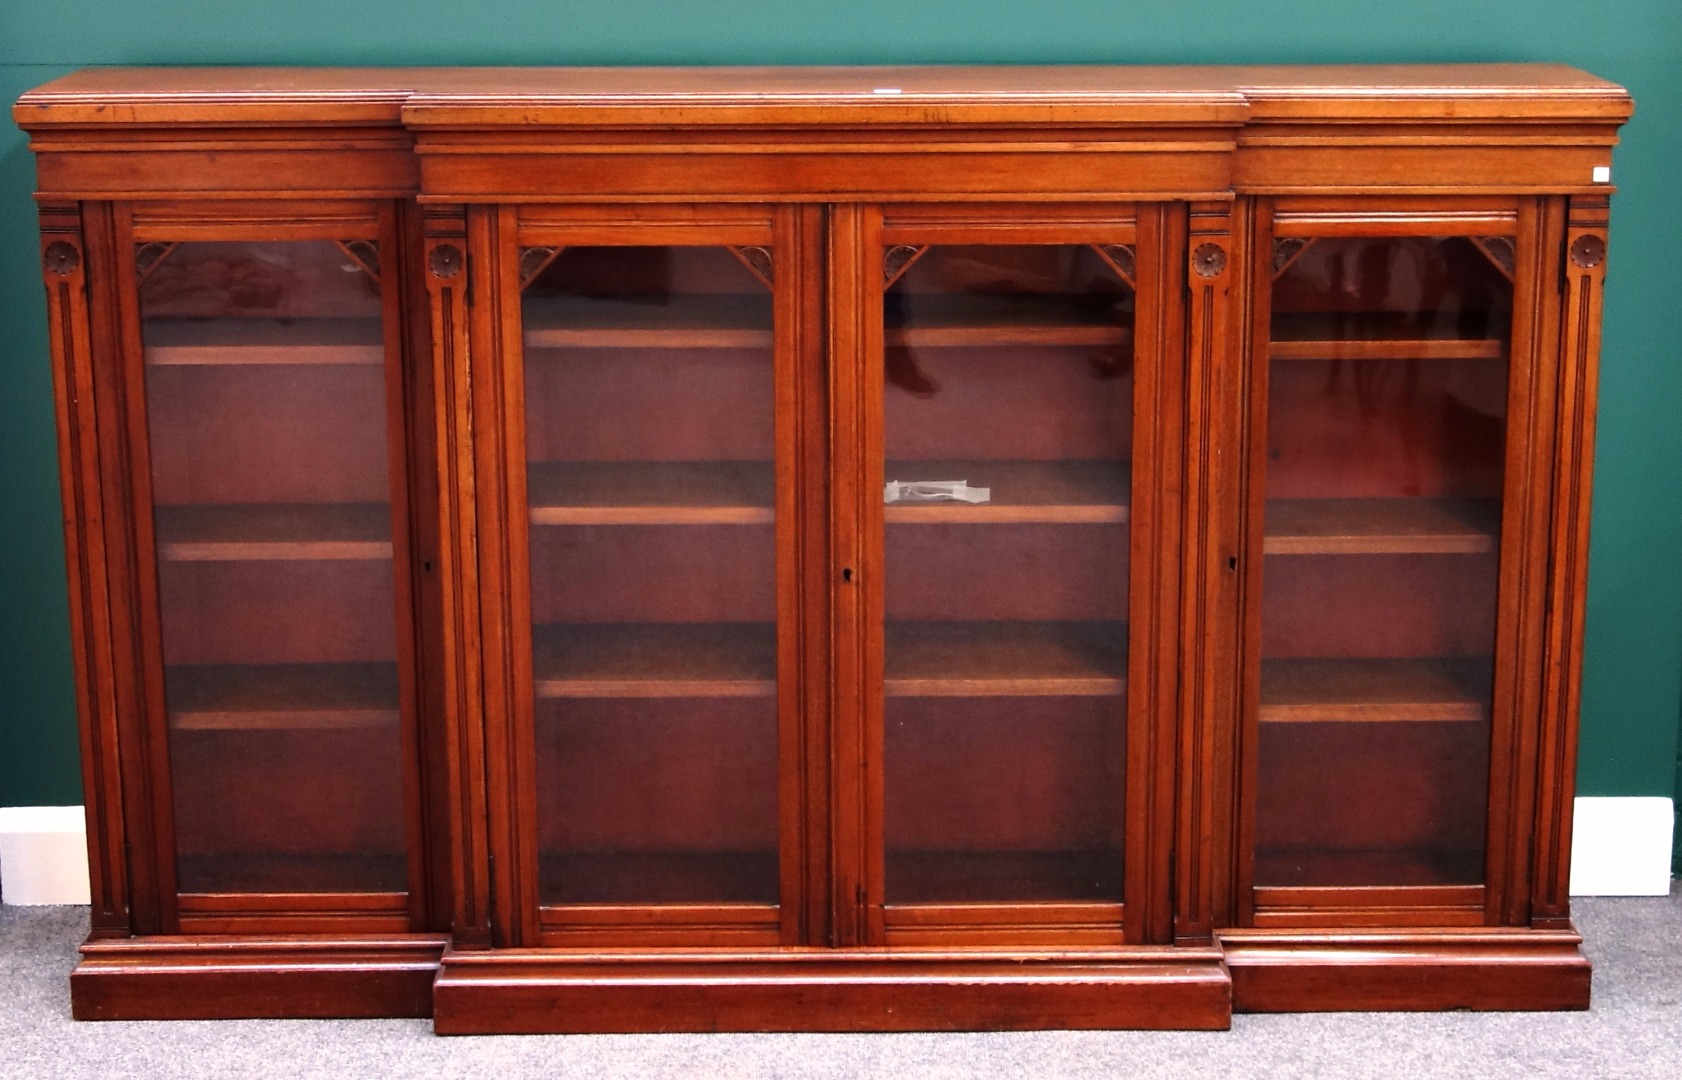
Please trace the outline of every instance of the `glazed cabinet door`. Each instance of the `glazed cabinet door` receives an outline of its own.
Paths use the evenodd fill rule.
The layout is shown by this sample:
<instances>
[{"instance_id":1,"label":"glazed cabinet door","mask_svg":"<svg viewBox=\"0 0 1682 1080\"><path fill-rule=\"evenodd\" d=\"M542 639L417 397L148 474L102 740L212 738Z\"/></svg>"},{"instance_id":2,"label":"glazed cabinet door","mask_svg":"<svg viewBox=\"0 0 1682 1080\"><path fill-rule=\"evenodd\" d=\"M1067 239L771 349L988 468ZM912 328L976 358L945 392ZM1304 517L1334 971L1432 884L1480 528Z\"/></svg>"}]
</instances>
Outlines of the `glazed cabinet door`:
<instances>
[{"instance_id":1,"label":"glazed cabinet door","mask_svg":"<svg viewBox=\"0 0 1682 1080\"><path fill-rule=\"evenodd\" d=\"M136 544L146 724L155 860L135 873L159 886L159 930L189 932L397 932L429 926L426 842L416 608L424 601L414 567L427 526L412 527L418 489L410 482L417 388L427 379L408 364L400 210L393 204L140 204L115 208L116 267Z\"/></svg>"},{"instance_id":2,"label":"glazed cabinet door","mask_svg":"<svg viewBox=\"0 0 1682 1080\"><path fill-rule=\"evenodd\" d=\"M1259 207L1259 234L1271 241L1271 260L1257 259L1250 396L1244 826L1239 918L1254 926L1480 925L1522 919L1541 677L1538 656L1550 457L1548 387L1558 335L1556 305L1562 225L1557 207L1544 199L1443 201L1282 200Z\"/></svg>"},{"instance_id":3,"label":"glazed cabinet door","mask_svg":"<svg viewBox=\"0 0 1682 1080\"><path fill-rule=\"evenodd\" d=\"M506 703L488 712L492 791L513 792L502 840L492 834L493 890L511 889L496 916L498 940L535 945L798 944L807 932L807 726L823 717L824 681L802 672L800 525L822 483L801 478L803 447L821 447L821 375L800 368L821 361L815 321L801 310L816 281L802 271L804 210L526 207L472 211L469 228L488 261L500 347L474 357L475 387L495 387L505 508L499 542L507 560L504 652L486 662L508 676Z\"/></svg>"},{"instance_id":4,"label":"glazed cabinet door","mask_svg":"<svg viewBox=\"0 0 1682 1080\"><path fill-rule=\"evenodd\" d=\"M1125 205L1052 207L887 207L837 210L832 272L839 281L848 261L858 292L832 306L857 312L855 340L836 338L859 358L856 385L837 388L837 431L856 437L856 498L837 510L839 526L860 538L856 561L841 557L842 595L856 603L857 640L837 645L856 682L857 732L841 727L840 775L864 777L856 794L842 789L837 834L856 861L857 885L837 902L856 916L840 925L842 944L1116 945L1145 940L1143 892L1166 881L1151 832L1162 825L1146 775L1157 750L1149 684L1157 634L1172 628L1140 615L1160 568L1153 493L1161 436L1174 422L1158 411L1164 356L1175 350L1180 286L1169 286L1184 243L1183 210Z\"/></svg>"}]
</instances>

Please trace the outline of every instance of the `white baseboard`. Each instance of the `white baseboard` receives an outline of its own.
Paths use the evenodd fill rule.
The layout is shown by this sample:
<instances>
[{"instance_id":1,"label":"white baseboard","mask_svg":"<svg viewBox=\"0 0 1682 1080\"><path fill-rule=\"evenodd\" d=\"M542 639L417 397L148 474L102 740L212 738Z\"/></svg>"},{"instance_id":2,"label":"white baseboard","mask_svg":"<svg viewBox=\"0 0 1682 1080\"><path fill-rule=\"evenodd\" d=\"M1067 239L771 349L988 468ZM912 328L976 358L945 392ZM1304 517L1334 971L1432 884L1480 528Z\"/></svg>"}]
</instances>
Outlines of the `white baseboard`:
<instances>
[{"instance_id":1,"label":"white baseboard","mask_svg":"<svg viewBox=\"0 0 1682 1080\"><path fill-rule=\"evenodd\" d=\"M1575 802L1571 891L1573 895L1607 896L1666 895L1670 889L1674 806L1672 799L1652 797L1578 797ZM84 904L90 902L83 809L79 807L0 807L0 902L10 905Z\"/></svg>"},{"instance_id":2,"label":"white baseboard","mask_svg":"<svg viewBox=\"0 0 1682 1080\"><path fill-rule=\"evenodd\" d=\"M1575 799L1570 888L1571 895L1606 896L1667 895L1671 884L1672 846L1675 811L1673 800L1659 797L1579 797Z\"/></svg>"},{"instance_id":3,"label":"white baseboard","mask_svg":"<svg viewBox=\"0 0 1682 1080\"><path fill-rule=\"evenodd\" d=\"M84 810L81 806L59 807L0 807L0 902L9 905L83 905L89 903L90 893Z\"/></svg>"}]
</instances>

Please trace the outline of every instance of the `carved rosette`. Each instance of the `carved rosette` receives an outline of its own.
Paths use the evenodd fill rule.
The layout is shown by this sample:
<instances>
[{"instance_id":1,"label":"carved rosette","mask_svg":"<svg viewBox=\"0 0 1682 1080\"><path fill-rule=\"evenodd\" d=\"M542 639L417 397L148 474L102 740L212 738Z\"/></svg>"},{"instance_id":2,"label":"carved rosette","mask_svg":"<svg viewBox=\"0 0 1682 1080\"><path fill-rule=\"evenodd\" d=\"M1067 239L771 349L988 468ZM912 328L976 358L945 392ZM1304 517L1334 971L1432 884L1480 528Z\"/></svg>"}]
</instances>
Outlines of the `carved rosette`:
<instances>
[{"instance_id":1,"label":"carved rosette","mask_svg":"<svg viewBox=\"0 0 1682 1080\"><path fill-rule=\"evenodd\" d=\"M454 245L445 243L434 247L428 259L428 268L433 275L441 279L450 279L456 277L464 267L464 256L460 249Z\"/></svg>"},{"instance_id":2,"label":"carved rosette","mask_svg":"<svg viewBox=\"0 0 1682 1080\"><path fill-rule=\"evenodd\" d=\"M1572 263L1580 268L1589 269L1598 266L1604 261L1606 253L1606 243L1603 237L1593 234L1585 234L1577 238L1570 246L1569 253Z\"/></svg>"},{"instance_id":3,"label":"carved rosette","mask_svg":"<svg viewBox=\"0 0 1682 1080\"><path fill-rule=\"evenodd\" d=\"M1227 262L1226 251L1220 245L1213 243L1204 243L1195 249L1192 255L1192 267L1199 276L1206 278L1213 278L1223 272Z\"/></svg>"},{"instance_id":4,"label":"carved rosette","mask_svg":"<svg viewBox=\"0 0 1682 1080\"><path fill-rule=\"evenodd\" d=\"M75 272L80 265L81 257L77 248L71 243L64 241L55 241L46 247L43 253L43 262L47 271L58 276L65 277Z\"/></svg>"}]
</instances>

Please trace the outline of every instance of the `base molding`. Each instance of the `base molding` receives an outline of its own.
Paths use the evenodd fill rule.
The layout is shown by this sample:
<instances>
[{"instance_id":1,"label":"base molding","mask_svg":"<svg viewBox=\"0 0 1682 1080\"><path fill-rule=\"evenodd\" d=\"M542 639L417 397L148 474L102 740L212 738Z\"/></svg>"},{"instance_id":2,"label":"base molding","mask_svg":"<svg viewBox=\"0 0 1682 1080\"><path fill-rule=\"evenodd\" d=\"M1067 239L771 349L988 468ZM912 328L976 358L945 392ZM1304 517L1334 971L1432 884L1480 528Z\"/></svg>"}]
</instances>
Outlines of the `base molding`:
<instances>
[{"instance_id":1,"label":"base molding","mask_svg":"<svg viewBox=\"0 0 1682 1080\"><path fill-rule=\"evenodd\" d=\"M72 1014L78 1020L188 1019L423 1018L432 1015L432 984L448 938L443 934L333 939L285 938L263 939L211 936L186 936L91 939L81 947L81 960L71 975Z\"/></svg>"},{"instance_id":2,"label":"base molding","mask_svg":"<svg viewBox=\"0 0 1682 1080\"><path fill-rule=\"evenodd\" d=\"M434 990L434 1028L440 1034L472 1034L749 1031L908 1031L1138 1028L1224 1030L1230 1026L1230 984L1218 949L1159 949L1082 954L967 954L873 950L751 954L621 955L504 950L446 952Z\"/></svg>"},{"instance_id":3,"label":"base molding","mask_svg":"<svg viewBox=\"0 0 1682 1080\"><path fill-rule=\"evenodd\" d=\"M1589 1007L1591 967L1575 930L1474 929L1389 933L1253 930L1229 930L1217 934L1232 981L1234 1010L1244 1012L1484 1010L1581 1010Z\"/></svg>"},{"instance_id":4,"label":"base molding","mask_svg":"<svg viewBox=\"0 0 1682 1080\"><path fill-rule=\"evenodd\" d=\"M432 1017L438 1034L495 1034L744 1031L909 1031L1075 1029L1226 1029L1233 1012L1484 1010L1563 1010L1588 1008L1591 969L1576 931L1569 929L1455 929L1378 932L1311 930L1228 930L1210 948L1156 947L1068 952L875 950L714 951L601 953L582 950L456 950L441 935L341 938L184 936L89 940L71 977L73 1016L87 1020Z\"/></svg>"}]
</instances>

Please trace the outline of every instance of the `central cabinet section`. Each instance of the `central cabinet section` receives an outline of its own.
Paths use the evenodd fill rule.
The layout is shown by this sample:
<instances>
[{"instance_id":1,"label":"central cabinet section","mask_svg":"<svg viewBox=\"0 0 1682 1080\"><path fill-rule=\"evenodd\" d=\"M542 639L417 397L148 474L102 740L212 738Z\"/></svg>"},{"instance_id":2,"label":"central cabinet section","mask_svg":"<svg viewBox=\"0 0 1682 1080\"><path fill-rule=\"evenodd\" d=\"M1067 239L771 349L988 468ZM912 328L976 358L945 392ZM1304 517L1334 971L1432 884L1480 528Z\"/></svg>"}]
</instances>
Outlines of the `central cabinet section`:
<instances>
[{"instance_id":1,"label":"central cabinet section","mask_svg":"<svg viewBox=\"0 0 1682 1080\"><path fill-rule=\"evenodd\" d=\"M1163 391L1154 351L1134 348L1141 317L1167 324L1163 240L1182 228L1183 211L1118 205L1066 207L513 207L484 211L494 299L509 582L507 627L514 898L506 944L551 947L944 946L985 937L1006 947L1167 943L1123 914L1137 893L1166 887L1130 859L1131 837L1162 827L1134 773L1152 765L1152 699L1130 695L1132 669L1152 660L1130 632L1136 589L1162 576L1154 534L1135 536L1134 479L1141 451L1157 453L1157 422L1137 415Z\"/></svg>"}]
</instances>

